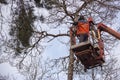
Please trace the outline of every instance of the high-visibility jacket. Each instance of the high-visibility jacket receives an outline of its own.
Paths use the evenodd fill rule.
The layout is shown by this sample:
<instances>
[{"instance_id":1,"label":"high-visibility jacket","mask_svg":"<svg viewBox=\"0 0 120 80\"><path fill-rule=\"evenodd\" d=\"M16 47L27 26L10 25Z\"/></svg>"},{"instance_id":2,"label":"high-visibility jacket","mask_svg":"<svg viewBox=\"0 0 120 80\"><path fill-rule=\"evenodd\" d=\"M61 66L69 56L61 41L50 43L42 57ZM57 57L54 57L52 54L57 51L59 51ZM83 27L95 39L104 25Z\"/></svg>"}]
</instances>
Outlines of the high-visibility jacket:
<instances>
[{"instance_id":1,"label":"high-visibility jacket","mask_svg":"<svg viewBox=\"0 0 120 80\"><path fill-rule=\"evenodd\" d=\"M89 23L87 22L78 22L77 29L77 34L76 32L77 35L82 34L87 34L85 33L89 34Z\"/></svg>"}]
</instances>

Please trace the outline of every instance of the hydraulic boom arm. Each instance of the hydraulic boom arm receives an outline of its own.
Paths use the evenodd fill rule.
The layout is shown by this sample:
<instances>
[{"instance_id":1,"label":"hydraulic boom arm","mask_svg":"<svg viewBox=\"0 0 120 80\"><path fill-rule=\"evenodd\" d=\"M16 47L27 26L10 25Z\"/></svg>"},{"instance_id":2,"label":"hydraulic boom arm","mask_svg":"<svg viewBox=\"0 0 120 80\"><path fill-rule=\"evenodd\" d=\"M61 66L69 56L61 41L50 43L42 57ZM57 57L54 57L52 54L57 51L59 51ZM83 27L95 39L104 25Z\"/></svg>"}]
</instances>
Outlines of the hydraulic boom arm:
<instances>
[{"instance_id":1,"label":"hydraulic boom arm","mask_svg":"<svg viewBox=\"0 0 120 80\"><path fill-rule=\"evenodd\" d=\"M119 33L107 26L102 23L99 23L97 27L99 27L97 28L101 30L99 31L104 31L110 34L120 40L120 33Z\"/></svg>"}]
</instances>

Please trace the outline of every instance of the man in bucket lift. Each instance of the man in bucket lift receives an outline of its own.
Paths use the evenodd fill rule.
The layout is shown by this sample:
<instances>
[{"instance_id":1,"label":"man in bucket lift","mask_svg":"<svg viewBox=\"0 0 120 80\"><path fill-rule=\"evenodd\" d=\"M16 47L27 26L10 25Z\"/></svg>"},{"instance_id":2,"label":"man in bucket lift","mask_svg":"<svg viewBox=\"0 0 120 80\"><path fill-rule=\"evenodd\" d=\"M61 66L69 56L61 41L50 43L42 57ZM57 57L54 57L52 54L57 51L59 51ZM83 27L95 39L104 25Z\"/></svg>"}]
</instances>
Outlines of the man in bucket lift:
<instances>
[{"instance_id":1,"label":"man in bucket lift","mask_svg":"<svg viewBox=\"0 0 120 80\"><path fill-rule=\"evenodd\" d=\"M85 16L80 16L77 22L74 22L73 25L76 26L76 35L79 40L80 44L82 42L84 42L88 40L89 32L89 27L90 29L89 25L89 21L88 21L83 17Z\"/></svg>"}]
</instances>

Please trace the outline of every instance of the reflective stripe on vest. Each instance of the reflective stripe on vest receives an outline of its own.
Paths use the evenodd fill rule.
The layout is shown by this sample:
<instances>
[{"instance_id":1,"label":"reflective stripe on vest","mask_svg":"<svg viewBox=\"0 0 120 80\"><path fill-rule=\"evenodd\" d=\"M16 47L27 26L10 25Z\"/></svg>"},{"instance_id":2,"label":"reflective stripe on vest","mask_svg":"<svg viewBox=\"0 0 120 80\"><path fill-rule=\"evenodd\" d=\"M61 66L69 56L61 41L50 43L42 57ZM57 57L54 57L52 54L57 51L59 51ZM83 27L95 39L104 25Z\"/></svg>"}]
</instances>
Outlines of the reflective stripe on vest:
<instances>
[{"instance_id":1,"label":"reflective stripe on vest","mask_svg":"<svg viewBox=\"0 0 120 80\"><path fill-rule=\"evenodd\" d=\"M80 34L89 33L89 23L78 22L77 29L77 35Z\"/></svg>"}]
</instances>

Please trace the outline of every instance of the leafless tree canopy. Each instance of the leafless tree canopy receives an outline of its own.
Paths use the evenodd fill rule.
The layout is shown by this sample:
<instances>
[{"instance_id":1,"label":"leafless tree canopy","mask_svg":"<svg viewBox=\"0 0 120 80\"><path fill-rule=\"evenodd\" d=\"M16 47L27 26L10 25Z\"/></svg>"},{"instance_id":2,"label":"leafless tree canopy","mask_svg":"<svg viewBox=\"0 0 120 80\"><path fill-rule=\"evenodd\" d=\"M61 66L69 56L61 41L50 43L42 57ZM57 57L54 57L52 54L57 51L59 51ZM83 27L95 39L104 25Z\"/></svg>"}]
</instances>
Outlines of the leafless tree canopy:
<instances>
[{"instance_id":1,"label":"leafless tree canopy","mask_svg":"<svg viewBox=\"0 0 120 80\"><path fill-rule=\"evenodd\" d=\"M70 50L70 54L67 55L69 56L64 56L57 59L51 59L53 60L48 59L44 62L44 55L42 58L42 54L45 49L44 43L48 44L56 39L67 38L69 38L69 29L72 25L70 24L76 21L75 18L79 16L79 15L83 15L87 18L92 16L95 22L95 23L102 22L111 25L113 21L114 18L116 18L117 14L120 10L120 0L0 0L0 53L0 63L5 62L11 62L9 63L13 65L11 66L16 66L23 75L25 75L27 80L60 80L62 75L66 75L65 80L67 75L69 80L75 80L79 79L77 80L88 80L84 77L88 75L91 80L100 80L102 75L104 80L114 80L119 78L117 71L119 72L119 68L118 67L116 68L112 66L115 66L116 61L112 60L110 61L104 66L102 71L98 68L91 70L87 73L84 73L82 65L74 59L74 55ZM102 36L105 42L106 46L106 50L111 49L108 44L112 43L111 47L116 40L116 39L107 34L105 34ZM47 11L49 15L45 16L39 13L43 11L39 11L37 16L35 12L43 9ZM71 42L67 41L68 45L63 41L61 41L61 45L65 45L70 46L70 43ZM45 25L47 26L47 30L45 29ZM120 30L120 27L116 29ZM101 75L100 72L104 72ZM52 32L49 31L51 30ZM62 49L61 52L62 54Z\"/></svg>"}]
</instances>

